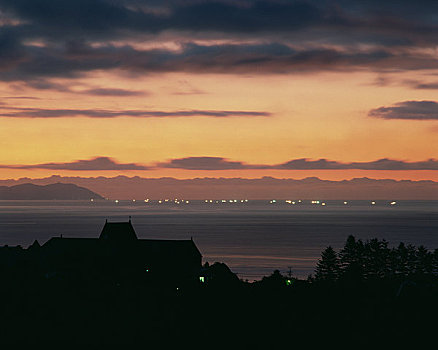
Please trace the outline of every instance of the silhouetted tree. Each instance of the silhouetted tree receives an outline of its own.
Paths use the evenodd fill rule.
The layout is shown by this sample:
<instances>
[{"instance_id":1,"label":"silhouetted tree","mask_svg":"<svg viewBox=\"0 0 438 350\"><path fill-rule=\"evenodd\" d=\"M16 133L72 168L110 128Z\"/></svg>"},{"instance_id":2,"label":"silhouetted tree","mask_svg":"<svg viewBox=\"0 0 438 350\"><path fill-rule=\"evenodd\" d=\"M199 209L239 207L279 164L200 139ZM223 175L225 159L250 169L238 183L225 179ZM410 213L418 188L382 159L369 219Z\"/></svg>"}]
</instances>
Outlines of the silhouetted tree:
<instances>
[{"instance_id":1,"label":"silhouetted tree","mask_svg":"<svg viewBox=\"0 0 438 350\"><path fill-rule=\"evenodd\" d=\"M274 270L272 274L271 275L267 277L263 277L261 281L262 285L264 285L270 287L281 287L285 286L285 282L286 278L281 274L279 270Z\"/></svg>"},{"instance_id":2,"label":"silhouetted tree","mask_svg":"<svg viewBox=\"0 0 438 350\"><path fill-rule=\"evenodd\" d=\"M338 259L337 254L334 249L329 245L321 254L321 259L318 261L315 273L315 279L322 281L335 281L338 279L340 270L339 260Z\"/></svg>"},{"instance_id":3,"label":"silhouetted tree","mask_svg":"<svg viewBox=\"0 0 438 350\"><path fill-rule=\"evenodd\" d=\"M416 255L415 248L411 245L406 246L404 243L400 243L398 247L392 251L392 260L391 264L394 274L396 275L405 277L411 274L415 271L415 265Z\"/></svg>"},{"instance_id":4,"label":"silhouetted tree","mask_svg":"<svg viewBox=\"0 0 438 350\"><path fill-rule=\"evenodd\" d=\"M416 251L416 264L415 273L419 275L429 275L433 273L433 254L428 251L424 246L419 246Z\"/></svg>"},{"instance_id":5,"label":"silhouetted tree","mask_svg":"<svg viewBox=\"0 0 438 350\"><path fill-rule=\"evenodd\" d=\"M432 258L433 273L438 275L438 249L435 249L432 255L433 255Z\"/></svg>"},{"instance_id":6,"label":"silhouetted tree","mask_svg":"<svg viewBox=\"0 0 438 350\"><path fill-rule=\"evenodd\" d=\"M388 276L390 272L390 265L391 267L390 259L391 257L390 250L388 247L388 243L384 240L380 241L375 238L366 242L364 246L363 252L364 270L364 274L365 278L383 278Z\"/></svg>"},{"instance_id":7,"label":"silhouetted tree","mask_svg":"<svg viewBox=\"0 0 438 350\"><path fill-rule=\"evenodd\" d=\"M340 266L343 277L347 279L356 278L362 278L364 273L364 269L363 252L364 248L363 244L361 240L356 241L354 236L350 235L347 239L345 244L343 248L339 254Z\"/></svg>"}]
</instances>

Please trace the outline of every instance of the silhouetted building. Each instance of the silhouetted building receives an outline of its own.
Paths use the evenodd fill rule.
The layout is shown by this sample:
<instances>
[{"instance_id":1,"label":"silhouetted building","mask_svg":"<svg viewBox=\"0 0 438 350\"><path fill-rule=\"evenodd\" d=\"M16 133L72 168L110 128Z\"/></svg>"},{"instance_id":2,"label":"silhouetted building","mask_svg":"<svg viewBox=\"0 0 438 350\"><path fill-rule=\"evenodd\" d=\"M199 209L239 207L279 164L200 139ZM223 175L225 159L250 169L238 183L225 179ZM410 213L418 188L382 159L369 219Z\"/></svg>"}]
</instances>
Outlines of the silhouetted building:
<instances>
[{"instance_id":1,"label":"silhouetted building","mask_svg":"<svg viewBox=\"0 0 438 350\"><path fill-rule=\"evenodd\" d=\"M188 240L164 240L138 239L130 220L127 222L106 222L99 238L77 238L53 237L40 246L36 240L27 250L16 247L0 247L0 262L5 263L9 266L18 262L39 267L40 272L47 278L54 278L71 280L80 279L98 280L120 282L126 280L139 280L151 283L157 283L171 285L194 282L199 280L199 272L202 266L202 256L192 239Z\"/></svg>"}]
</instances>

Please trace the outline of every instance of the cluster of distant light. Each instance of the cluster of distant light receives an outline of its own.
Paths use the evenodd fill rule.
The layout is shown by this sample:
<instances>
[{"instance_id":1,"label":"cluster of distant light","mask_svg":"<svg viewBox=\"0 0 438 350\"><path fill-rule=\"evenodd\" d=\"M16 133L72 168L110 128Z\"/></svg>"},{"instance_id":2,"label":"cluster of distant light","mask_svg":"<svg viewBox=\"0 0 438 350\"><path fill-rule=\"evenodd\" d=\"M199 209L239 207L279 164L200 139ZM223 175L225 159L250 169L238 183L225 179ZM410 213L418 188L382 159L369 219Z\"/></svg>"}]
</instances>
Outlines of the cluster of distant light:
<instances>
[{"instance_id":1,"label":"cluster of distant light","mask_svg":"<svg viewBox=\"0 0 438 350\"><path fill-rule=\"evenodd\" d=\"M312 204L325 206L326 204L327 203L319 200L311 200L310 203ZM286 203L294 205L298 203L302 203L302 200L295 201L289 200L285 200L285 204ZM274 198L274 200L270 200L269 204L274 204L277 202ZM396 201L392 201L388 204L392 205L396 205L397 203ZM348 201L343 201L344 206L345 205L348 205ZM376 203L375 201L371 201L371 205L376 205Z\"/></svg>"},{"instance_id":2,"label":"cluster of distant light","mask_svg":"<svg viewBox=\"0 0 438 350\"><path fill-rule=\"evenodd\" d=\"M289 204L290 204L294 205L298 203L302 203L302 200L295 201L289 200L284 201Z\"/></svg>"},{"instance_id":3,"label":"cluster of distant light","mask_svg":"<svg viewBox=\"0 0 438 350\"><path fill-rule=\"evenodd\" d=\"M151 203L166 204L164 203L173 204L190 204L189 200L174 198L176 199L161 199L153 201L148 198L143 200L146 203ZM209 204L230 203L246 203L250 201L247 199L224 199L218 200L210 199L206 199L202 202ZM292 205L303 204L303 202L300 198L299 200L285 200L284 203ZM326 206L327 204L326 202L319 200L311 200L309 204L316 205ZM271 200L269 200L269 204L275 204L278 202L275 198ZM395 205L398 203L395 201L390 201L389 205ZM343 205L349 205L348 201L343 201ZM370 204L372 205L376 205L376 201L371 201ZM113 203L119 203L119 199L115 199ZM132 199L132 202L136 202L136 199ZM91 202L94 202L94 199L90 199Z\"/></svg>"},{"instance_id":4,"label":"cluster of distant light","mask_svg":"<svg viewBox=\"0 0 438 350\"><path fill-rule=\"evenodd\" d=\"M169 199L159 200L158 199L158 204L166 203L183 204L187 204L191 203L187 200L175 198L174 200ZM147 202L149 202L149 199L148 199L144 201Z\"/></svg>"},{"instance_id":5,"label":"cluster of distant light","mask_svg":"<svg viewBox=\"0 0 438 350\"><path fill-rule=\"evenodd\" d=\"M187 200L175 198L176 199L161 199L156 201L156 203L160 204L165 203L185 204L189 204L190 202L191 201ZM148 198L143 200L146 203L153 203L153 201ZM119 200L115 198L114 203L119 203ZM132 199L132 202L136 202L136 199ZM95 200L91 199L92 202Z\"/></svg>"},{"instance_id":6,"label":"cluster of distant light","mask_svg":"<svg viewBox=\"0 0 438 350\"><path fill-rule=\"evenodd\" d=\"M310 204L317 205L326 206L327 204L326 202L319 200L312 200L311 199ZM303 202L302 200L295 200L297 201L291 200L285 200L284 202L288 204L294 205L299 204ZM277 203L277 199L273 199L269 201L269 204L275 204ZM398 203L395 201L393 201L388 204L392 205L396 205ZM370 201L371 205L376 205L376 202L374 201ZM345 205L348 205L348 201L343 201L344 206Z\"/></svg>"},{"instance_id":7,"label":"cluster of distant light","mask_svg":"<svg viewBox=\"0 0 438 350\"><path fill-rule=\"evenodd\" d=\"M244 203L248 202L248 199L239 199L241 200L235 199L231 199L211 200L213 199L207 200L207 199L203 201L206 203L225 203Z\"/></svg>"}]
</instances>

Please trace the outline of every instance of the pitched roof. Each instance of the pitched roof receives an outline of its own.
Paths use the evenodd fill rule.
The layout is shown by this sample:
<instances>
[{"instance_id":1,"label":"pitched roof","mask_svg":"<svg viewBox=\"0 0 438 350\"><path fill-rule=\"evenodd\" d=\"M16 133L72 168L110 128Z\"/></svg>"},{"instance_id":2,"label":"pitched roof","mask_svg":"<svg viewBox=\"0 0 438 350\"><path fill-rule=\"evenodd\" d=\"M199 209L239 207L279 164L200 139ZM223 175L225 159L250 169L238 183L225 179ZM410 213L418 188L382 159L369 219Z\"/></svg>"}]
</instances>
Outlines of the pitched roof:
<instances>
[{"instance_id":1,"label":"pitched roof","mask_svg":"<svg viewBox=\"0 0 438 350\"><path fill-rule=\"evenodd\" d=\"M125 242L130 241L137 240L137 236L133 227L130 220L129 222L106 222L98 239L113 241L118 242Z\"/></svg>"},{"instance_id":2,"label":"pitched roof","mask_svg":"<svg viewBox=\"0 0 438 350\"><path fill-rule=\"evenodd\" d=\"M39 248L40 246L39 242L37 241L39 240L34 240L33 244L30 246L28 247L31 248Z\"/></svg>"},{"instance_id":3,"label":"pitched roof","mask_svg":"<svg viewBox=\"0 0 438 350\"><path fill-rule=\"evenodd\" d=\"M86 252L84 251L90 252L98 247L99 240L95 238L69 238L57 237L53 237L43 244L42 248L46 249L50 249L59 253L74 252Z\"/></svg>"},{"instance_id":4,"label":"pitched roof","mask_svg":"<svg viewBox=\"0 0 438 350\"><path fill-rule=\"evenodd\" d=\"M194 240L165 240L143 239L138 239L138 245L143 252L154 254L161 253L182 255L180 254L187 254L189 255L194 253L202 257L202 255L197 247L193 241Z\"/></svg>"},{"instance_id":5,"label":"pitched roof","mask_svg":"<svg viewBox=\"0 0 438 350\"><path fill-rule=\"evenodd\" d=\"M132 254L141 254L147 256L164 256L177 258L183 256L195 256L202 257L202 255L192 239L188 240L166 240L144 239L138 239L130 220L129 222L116 222L110 223L106 222L101 233L99 238L73 238L53 237L43 244L42 248L58 255L68 254L68 255L80 253L89 255L100 251L109 247L127 248L132 249Z\"/></svg>"}]
</instances>

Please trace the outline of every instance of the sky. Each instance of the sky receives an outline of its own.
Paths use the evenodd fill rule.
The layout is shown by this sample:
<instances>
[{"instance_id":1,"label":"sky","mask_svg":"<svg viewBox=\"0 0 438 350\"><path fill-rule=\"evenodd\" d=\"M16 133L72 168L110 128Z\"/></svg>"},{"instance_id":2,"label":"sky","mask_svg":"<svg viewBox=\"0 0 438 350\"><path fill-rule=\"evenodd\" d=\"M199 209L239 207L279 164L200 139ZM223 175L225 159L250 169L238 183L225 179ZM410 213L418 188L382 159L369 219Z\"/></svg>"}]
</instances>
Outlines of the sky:
<instances>
[{"instance_id":1,"label":"sky","mask_svg":"<svg viewBox=\"0 0 438 350\"><path fill-rule=\"evenodd\" d=\"M255 178L266 176L297 179L314 176L331 181L361 177L438 181L438 2L421 0L308 1L278 0L169 0L153 1L131 0L0 0L0 178L41 177L53 175L94 177L123 175L156 178L234 177Z\"/></svg>"}]
</instances>

